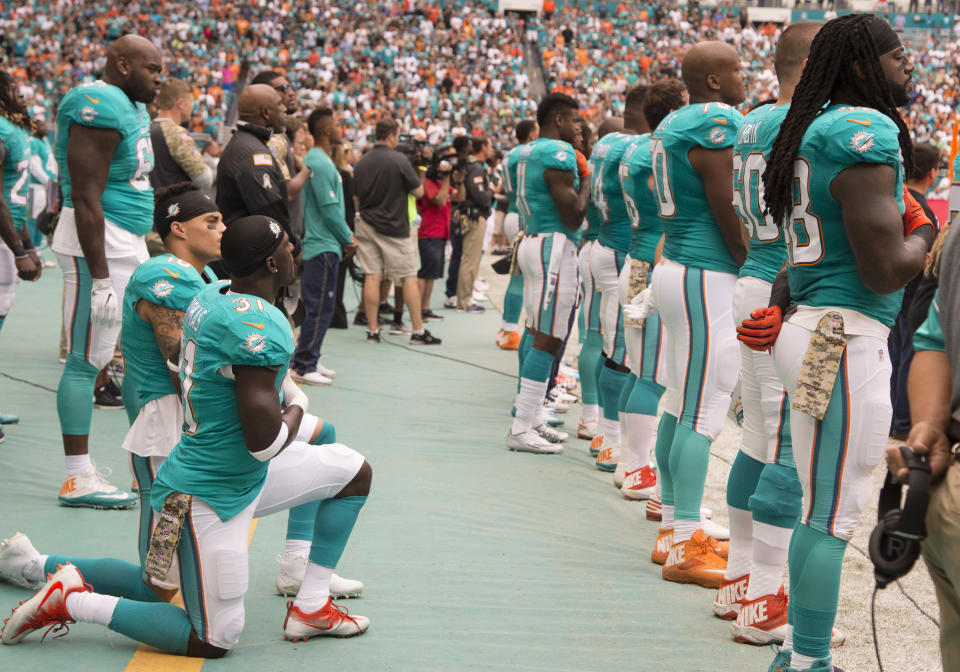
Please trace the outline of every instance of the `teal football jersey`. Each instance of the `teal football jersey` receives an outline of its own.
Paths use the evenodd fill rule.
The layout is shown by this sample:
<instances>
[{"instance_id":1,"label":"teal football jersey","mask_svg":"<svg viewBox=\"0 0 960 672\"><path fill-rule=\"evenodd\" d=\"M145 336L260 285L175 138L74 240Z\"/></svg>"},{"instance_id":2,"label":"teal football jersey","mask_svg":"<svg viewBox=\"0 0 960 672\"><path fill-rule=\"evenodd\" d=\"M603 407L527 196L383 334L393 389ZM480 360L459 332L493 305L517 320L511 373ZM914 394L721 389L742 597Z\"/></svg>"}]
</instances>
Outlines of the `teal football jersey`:
<instances>
[{"instance_id":1,"label":"teal football jersey","mask_svg":"<svg viewBox=\"0 0 960 672\"><path fill-rule=\"evenodd\" d=\"M701 177L690 164L687 154L695 148L719 149L733 147L743 116L733 107L720 103L697 103L680 108L666 117L652 134L650 143L659 211L665 232L664 257L689 267L737 274L739 266L729 253L709 207Z\"/></svg>"},{"instance_id":2,"label":"teal football jersey","mask_svg":"<svg viewBox=\"0 0 960 672\"><path fill-rule=\"evenodd\" d=\"M649 181L653 170L650 149L650 140L651 134L647 133L639 136L634 136L632 143L626 148L619 166L619 177L626 206L633 231L628 253L631 258L654 263L656 248L663 233L663 226L660 219L657 199L649 185Z\"/></svg>"},{"instance_id":3,"label":"teal football jersey","mask_svg":"<svg viewBox=\"0 0 960 672\"><path fill-rule=\"evenodd\" d=\"M64 97L58 109L55 154L61 178L61 186L65 207L73 207L70 177L66 162L70 127L75 124L116 130L121 136L121 141L115 150L109 170L108 180L101 201L105 218L120 227L142 237L152 229L154 200L149 174L154 164L154 155L149 132L150 118L143 103L133 103L121 89L101 81L72 88Z\"/></svg>"},{"instance_id":4,"label":"teal football jersey","mask_svg":"<svg viewBox=\"0 0 960 672\"><path fill-rule=\"evenodd\" d=\"M773 145L790 104L761 106L745 116L734 146L733 169L733 187L734 207L741 222L751 236L746 260L739 273L740 277L750 276L772 283L783 265L786 257L786 248L783 235L777 224L763 214L766 209L763 197L763 175Z\"/></svg>"},{"instance_id":5,"label":"teal football jersey","mask_svg":"<svg viewBox=\"0 0 960 672\"><path fill-rule=\"evenodd\" d=\"M136 385L131 386L136 395L135 405L138 409L150 401L176 392L166 367L166 362L157 345L152 325L142 319L136 309L137 303L142 300L174 310L185 312L192 299L205 287L205 280L190 264L173 255L165 254L150 259L139 266L130 277L123 297L121 344L125 361L125 376L133 376ZM216 279L210 270L207 277Z\"/></svg>"},{"instance_id":6,"label":"teal football jersey","mask_svg":"<svg viewBox=\"0 0 960 672\"><path fill-rule=\"evenodd\" d=\"M508 213L519 213L516 202L516 159L519 153L520 145L510 150L504 157L501 163L504 187L504 192L507 197L508 203Z\"/></svg>"},{"instance_id":7,"label":"teal football jersey","mask_svg":"<svg viewBox=\"0 0 960 672\"><path fill-rule=\"evenodd\" d=\"M549 169L572 172L574 176L574 186L579 189L579 181L576 157L573 147L566 142L543 138L521 146L516 161L516 178L517 208L524 220L526 232L533 234L553 233L558 232L563 233L575 243L579 242L579 231L568 231L563 225L549 188L543 178L544 172Z\"/></svg>"},{"instance_id":8,"label":"teal football jersey","mask_svg":"<svg viewBox=\"0 0 960 672\"><path fill-rule=\"evenodd\" d=\"M181 439L157 474L151 501L153 508L158 511L169 493L175 491L202 497L223 520L228 520L249 505L259 493L266 476L268 464L253 457L246 446L237 407L236 383L232 375L232 365L267 367L276 370L277 395L295 347L289 322L277 308L255 296L230 293L226 282L206 286L190 303L184 317L180 364L180 377L183 397L184 423Z\"/></svg>"},{"instance_id":9,"label":"teal football jersey","mask_svg":"<svg viewBox=\"0 0 960 672\"><path fill-rule=\"evenodd\" d=\"M901 306L902 290L885 296L874 294L861 281L843 223L840 204L831 194L830 185L839 173L850 166L867 163L889 165L897 174L893 195L903 213L903 176L897 126L890 118L873 109L834 105L827 108L808 126L798 150L794 168L797 199L785 230L787 237L788 277L792 302L800 305L847 308L857 311L888 326L892 326Z\"/></svg>"},{"instance_id":10,"label":"teal football jersey","mask_svg":"<svg viewBox=\"0 0 960 672\"><path fill-rule=\"evenodd\" d=\"M605 135L595 144L590 157L591 204L600 216L600 230L598 239L601 244L616 251L625 252L629 251L632 235L632 227L619 176L620 163L624 153L636 137L635 135L616 132Z\"/></svg>"},{"instance_id":11,"label":"teal football jersey","mask_svg":"<svg viewBox=\"0 0 960 672\"><path fill-rule=\"evenodd\" d=\"M588 205L586 216L586 224L582 229L581 237L583 241L595 241L599 237L602 224L601 212L593 205L592 198Z\"/></svg>"},{"instance_id":12,"label":"teal football jersey","mask_svg":"<svg viewBox=\"0 0 960 672\"><path fill-rule=\"evenodd\" d=\"M29 147L30 137L27 132L4 117L0 117L0 140L5 150L3 161L3 197L9 207L15 230L21 231L27 222L28 212L29 169L30 151Z\"/></svg>"},{"instance_id":13,"label":"teal football jersey","mask_svg":"<svg viewBox=\"0 0 960 672\"><path fill-rule=\"evenodd\" d=\"M945 340L940 319L939 306L939 290L937 290L930 304L926 318L913 336L913 346L915 351L936 351L945 352Z\"/></svg>"}]
</instances>

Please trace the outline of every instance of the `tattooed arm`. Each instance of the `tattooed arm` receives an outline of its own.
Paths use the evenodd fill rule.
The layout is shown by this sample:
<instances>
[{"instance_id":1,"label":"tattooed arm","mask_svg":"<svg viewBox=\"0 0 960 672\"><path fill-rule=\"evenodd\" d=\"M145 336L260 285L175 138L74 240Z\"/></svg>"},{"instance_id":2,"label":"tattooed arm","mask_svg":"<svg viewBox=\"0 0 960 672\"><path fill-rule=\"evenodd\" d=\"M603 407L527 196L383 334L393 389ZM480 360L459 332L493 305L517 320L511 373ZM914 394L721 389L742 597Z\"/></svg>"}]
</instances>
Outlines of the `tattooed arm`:
<instances>
[{"instance_id":1,"label":"tattooed arm","mask_svg":"<svg viewBox=\"0 0 960 672\"><path fill-rule=\"evenodd\" d=\"M181 324L184 312L151 303L141 299L136 305L136 309L139 316L153 327L156 342L161 353L166 360L175 364L178 362L180 352ZM180 382L178 373L171 370L169 374L176 390L180 394Z\"/></svg>"}]
</instances>

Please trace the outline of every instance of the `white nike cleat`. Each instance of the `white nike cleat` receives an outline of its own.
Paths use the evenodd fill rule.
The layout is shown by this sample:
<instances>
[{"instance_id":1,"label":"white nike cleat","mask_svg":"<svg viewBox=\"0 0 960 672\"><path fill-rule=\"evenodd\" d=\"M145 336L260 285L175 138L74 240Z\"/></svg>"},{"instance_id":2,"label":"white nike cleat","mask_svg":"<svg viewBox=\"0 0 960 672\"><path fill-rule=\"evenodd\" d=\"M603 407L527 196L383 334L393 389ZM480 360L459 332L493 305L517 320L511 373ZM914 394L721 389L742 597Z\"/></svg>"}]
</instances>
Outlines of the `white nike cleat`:
<instances>
[{"instance_id":1,"label":"white nike cleat","mask_svg":"<svg viewBox=\"0 0 960 672\"><path fill-rule=\"evenodd\" d=\"M614 472L623 452L620 444L611 444L604 442L595 459L595 465L597 469L607 472Z\"/></svg>"},{"instance_id":2,"label":"white nike cleat","mask_svg":"<svg viewBox=\"0 0 960 672\"><path fill-rule=\"evenodd\" d=\"M303 641L316 636L350 637L362 634L368 630L370 623L369 617L350 615L346 609L333 603L329 597L327 603L320 609L312 613L304 613L290 601L287 605L287 615L284 622L284 639L293 642Z\"/></svg>"},{"instance_id":3,"label":"white nike cleat","mask_svg":"<svg viewBox=\"0 0 960 672\"><path fill-rule=\"evenodd\" d=\"M314 371L309 371L302 374L291 372L291 378L297 383L309 385L330 385L333 383L333 379L316 370Z\"/></svg>"},{"instance_id":4,"label":"white nike cleat","mask_svg":"<svg viewBox=\"0 0 960 672\"><path fill-rule=\"evenodd\" d=\"M507 449L516 452L526 452L540 454L557 454L563 452L563 445L553 443L541 437L536 431L531 430L525 433L517 434L508 433L506 444Z\"/></svg>"},{"instance_id":5,"label":"white nike cleat","mask_svg":"<svg viewBox=\"0 0 960 672\"><path fill-rule=\"evenodd\" d=\"M98 470L94 464L88 471L66 477L59 495L59 503L64 506L98 508L96 509L125 509L135 506L140 498L135 494L120 490L105 479L112 473L108 466Z\"/></svg>"},{"instance_id":6,"label":"white nike cleat","mask_svg":"<svg viewBox=\"0 0 960 672\"><path fill-rule=\"evenodd\" d=\"M730 540L729 529L710 520L702 517L701 521L705 535L717 540Z\"/></svg>"},{"instance_id":7,"label":"white nike cleat","mask_svg":"<svg viewBox=\"0 0 960 672\"><path fill-rule=\"evenodd\" d=\"M626 472L626 462L618 462L616 466L615 470L613 474L613 483L616 488L621 488L623 484Z\"/></svg>"},{"instance_id":8,"label":"white nike cleat","mask_svg":"<svg viewBox=\"0 0 960 672\"><path fill-rule=\"evenodd\" d=\"M4 644L16 644L33 632L47 626L52 626L43 637L51 631L58 633L57 637L67 634L68 625L75 622L66 610L66 597L73 592L87 592L91 590L85 583L79 571L75 566L68 563L59 567L57 572L49 576L47 582L33 597L14 608L11 615L4 623L0 638Z\"/></svg>"},{"instance_id":9,"label":"white nike cleat","mask_svg":"<svg viewBox=\"0 0 960 672\"><path fill-rule=\"evenodd\" d=\"M566 390L561 386L557 384L549 393L550 397L565 404L569 405L577 402L577 397L566 392Z\"/></svg>"},{"instance_id":10,"label":"white nike cleat","mask_svg":"<svg viewBox=\"0 0 960 672\"><path fill-rule=\"evenodd\" d=\"M657 473L650 464L637 470L625 474L621 488L621 491L626 499L635 500L640 500L649 499L655 494L657 479Z\"/></svg>"},{"instance_id":11,"label":"white nike cleat","mask_svg":"<svg viewBox=\"0 0 960 672\"><path fill-rule=\"evenodd\" d=\"M578 438L591 441L599 434L599 425L598 421L585 422L581 419L578 425L577 434Z\"/></svg>"},{"instance_id":12,"label":"white nike cleat","mask_svg":"<svg viewBox=\"0 0 960 672\"><path fill-rule=\"evenodd\" d=\"M569 435L565 432L557 430L551 427L547 423L543 423L533 428L533 430L541 437L552 443L560 443L569 438Z\"/></svg>"},{"instance_id":13,"label":"white nike cleat","mask_svg":"<svg viewBox=\"0 0 960 672\"><path fill-rule=\"evenodd\" d=\"M32 562L39 561L41 556L24 533L17 532L13 537L4 540L0 548L0 580L7 582L20 587L31 589L37 589L41 583L31 581L24 576L24 569Z\"/></svg>"},{"instance_id":14,"label":"white nike cleat","mask_svg":"<svg viewBox=\"0 0 960 672\"><path fill-rule=\"evenodd\" d=\"M300 589L308 561L308 555L299 553L288 558L276 556L280 565L275 582L277 595L288 596L296 596ZM347 579L335 573L332 576L329 590L331 595L334 599L339 599L359 597L364 589L364 584L357 580Z\"/></svg>"},{"instance_id":15,"label":"white nike cleat","mask_svg":"<svg viewBox=\"0 0 960 672\"><path fill-rule=\"evenodd\" d=\"M569 409L569 404L561 401L557 399L548 398L544 403L544 407L548 409L552 409L555 413L562 414L566 413Z\"/></svg>"}]
</instances>

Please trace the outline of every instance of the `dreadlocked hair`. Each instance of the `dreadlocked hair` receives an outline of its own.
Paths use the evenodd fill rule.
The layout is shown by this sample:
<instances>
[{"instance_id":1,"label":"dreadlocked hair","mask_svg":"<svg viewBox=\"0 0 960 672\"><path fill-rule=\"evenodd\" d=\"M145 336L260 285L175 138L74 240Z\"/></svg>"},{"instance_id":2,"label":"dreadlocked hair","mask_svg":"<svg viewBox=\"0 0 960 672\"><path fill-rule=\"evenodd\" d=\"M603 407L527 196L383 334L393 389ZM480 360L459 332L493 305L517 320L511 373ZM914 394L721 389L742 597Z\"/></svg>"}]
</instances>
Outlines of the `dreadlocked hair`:
<instances>
[{"instance_id":1,"label":"dreadlocked hair","mask_svg":"<svg viewBox=\"0 0 960 672\"><path fill-rule=\"evenodd\" d=\"M4 70L0 70L0 115L15 125L24 129L32 135L37 133L40 129L38 123L30 118L27 108L19 99L16 93L16 85L10 74Z\"/></svg>"},{"instance_id":2,"label":"dreadlocked hair","mask_svg":"<svg viewBox=\"0 0 960 672\"><path fill-rule=\"evenodd\" d=\"M795 156L808 127L838 91L854 104L878 110L895 122L899 129L899 142L907 174L913 169L913 150L910 134L897 109L891 88L883 73L869 26L872 14L849 14L827 22L813 40L807 62L793 96L792 102L773 145L768 163L763 175L765 201L768 214L782 227L793 206L794 201L793 186ZM860 63L861 77L854 68L854 62Z\"/></svg>"}]
</instances>

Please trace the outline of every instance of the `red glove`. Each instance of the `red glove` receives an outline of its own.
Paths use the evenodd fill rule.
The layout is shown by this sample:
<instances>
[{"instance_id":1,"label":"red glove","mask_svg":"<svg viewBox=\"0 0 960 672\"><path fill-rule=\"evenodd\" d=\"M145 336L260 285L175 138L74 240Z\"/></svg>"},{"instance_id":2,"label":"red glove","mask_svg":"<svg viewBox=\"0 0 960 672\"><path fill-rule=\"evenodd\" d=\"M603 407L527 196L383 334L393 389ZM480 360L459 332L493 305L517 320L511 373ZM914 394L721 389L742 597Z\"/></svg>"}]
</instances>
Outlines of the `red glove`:
<instances>
[{"instance_id":1,"label":"red glove","mask_svg":"<svg viewBox=\"0 0 960 672\"><path fill-rule=\"evenodd\" d=\"M925 226L929 226L931 237L935 232L934 227L931 221L925 213L922 207L905 186L903 195L905 207L905 212L902 218L904 230L904 237L909 236L919 229Z\"/></svg>"},{"instance_id":2,"label":"red glove","mask_svg":"<svg viewBox=\"0 0 960 672\"><path fill-rule=\"evenodd\" d=\"M752 320L744 320L741 326L737 327L737 338L751 349L759 352L768 351L776 341L778 335L782 325L783 318L781 309L777 306L755 309L751 314Z\"/></svg>"},{"instance_id":3,"label":"red glove","mask_svg":"<svg viewBox=\"0 0 960 672\"><path fill-rule=\"evenodd\" d=\"M580 180L583 180L590 175L590 170L588 160L583 153L578 150L575 150L578 170Z\"/></svg>"}]
</instances>

